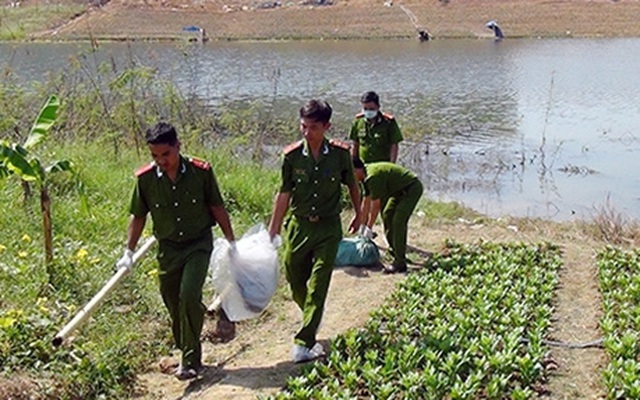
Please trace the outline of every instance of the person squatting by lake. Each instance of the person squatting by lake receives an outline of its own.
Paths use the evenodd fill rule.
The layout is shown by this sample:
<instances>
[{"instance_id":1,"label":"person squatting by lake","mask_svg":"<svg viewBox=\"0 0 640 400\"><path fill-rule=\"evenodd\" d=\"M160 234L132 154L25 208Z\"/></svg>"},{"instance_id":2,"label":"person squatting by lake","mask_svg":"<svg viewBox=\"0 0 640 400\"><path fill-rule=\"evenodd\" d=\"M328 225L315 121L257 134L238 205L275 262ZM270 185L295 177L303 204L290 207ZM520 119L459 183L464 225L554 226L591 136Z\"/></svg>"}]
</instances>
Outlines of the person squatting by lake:
<instances>
[{"instance_id":1,"label":"person squatting by lake","mask_svg":"<svg viewBox=\"0 0 640 400\"><path fill-rule=\"evenodd\" d=\"M384 265L385 273L407 272L406 250L407 246L408 221L423 193L423 185L413 172L399 165L389 162L377 162L365 165L357 156L353 160L355 174L358 181L363 183L364 190L362 204L361 215L363 227L360 231L362 235L368 238L373 238L372 228L378 216L381 215L386 239L390 248L390 253L393 259L391 265Z\"/></svg>"}]
</instances>

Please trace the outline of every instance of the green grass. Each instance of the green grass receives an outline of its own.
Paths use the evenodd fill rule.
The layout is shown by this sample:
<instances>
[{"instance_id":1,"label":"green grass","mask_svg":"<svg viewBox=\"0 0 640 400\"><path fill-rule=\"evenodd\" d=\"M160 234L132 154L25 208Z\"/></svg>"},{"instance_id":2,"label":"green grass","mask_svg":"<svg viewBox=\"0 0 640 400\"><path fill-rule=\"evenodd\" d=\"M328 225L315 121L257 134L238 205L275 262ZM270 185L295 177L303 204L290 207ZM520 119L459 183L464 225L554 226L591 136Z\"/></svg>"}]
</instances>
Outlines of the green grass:
<instances>
[{"instance_id":1,"label":"green grass","mask_svg":"<svg viewBox=\"0 0 640 400\"><path fill-rule=\"evenodd\" d=\"M158 293L155 264L152 257L145 258L86 323L75 332L69 345L56 349L50 343L54 335L104 284L113 272L113 265L123 249L128 219L128 205L134 183L133 169L149 161L146 152L139 156L132 150L125 151L117 157L101 144L69 145L56 150L55 154L74 161L79 168L89 205L89 209L83 208L73 182L61 173L51 187L54 240L54 284L49 286L43 260L43 242L37 198L31 198L24 205L22 187L15 177L0 180L0 194L4 200L0 206L0 226L4 227L0 247L0 304L0 371L7 377L19 371L36 377L41 391L47 390L52 398L94 398L98 396L121 398L131 395L136 375L144 371L150 362L171 349L168 317ZM238 235L257 222L267 222L277 184L277 173L252 164L243 164L229 156L229 152L219 148L215 151L190 152L211 161L232 216L232 222Z\"/></svg>"},{"instance_id":2,"label":"green grass","mask_svg":"<svg viewBox=\"0 0 640 400\"><path fill-rule=\"evenodd\" d=\"M424 213L424 218L430 221L436 221L441 222L450 221L454 221L460 218L467 218L472 219L480 217L478 213L456 202L441 202L425 199L422 198L416 211Z\"/></svg>"},{"instance_id":3,"label":"green grass","mask_svg":"<svg viewBox=\"0 0 640 400\"><path fill-rule=\"evenodd\" d=\"M86 11L86 6L78 4L68 4L62 5L58 4L40 5L31 5L16 7L15 8L5 7L0 8L0 40L25 40L29 35L52 28L72 19L76 15Z\"/></svg>"}]
</instances>

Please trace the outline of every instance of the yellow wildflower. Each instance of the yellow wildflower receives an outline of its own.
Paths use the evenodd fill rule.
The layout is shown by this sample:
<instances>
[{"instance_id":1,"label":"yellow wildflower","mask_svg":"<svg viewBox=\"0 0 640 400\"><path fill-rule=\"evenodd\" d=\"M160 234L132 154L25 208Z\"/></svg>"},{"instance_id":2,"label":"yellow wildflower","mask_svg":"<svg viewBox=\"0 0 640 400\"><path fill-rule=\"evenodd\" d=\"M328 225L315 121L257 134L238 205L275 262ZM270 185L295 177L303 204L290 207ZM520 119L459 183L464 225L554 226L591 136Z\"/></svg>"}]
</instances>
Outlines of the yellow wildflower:
<instances>
[{"instance_id":1,"label":"yellow wildflower","mask_svg":"<svg viewBox=\"0 0 640 400\"><path fill-rule=\"evenodd\" d=\"M2 245L0 245L0 253L4 252L6 250L6 246Z\"/></svg>"},{"instance_id":2,"label":"yellow wildflower","mask_svg":"<svg viewBox=\"0 0 640 400\"><path fill-rule=\"evenodd\" d=\"M24 234L21 240L25 242L30 243L32 241L31 237L27 234Z\"/></svg>"},{"instance_id":3,"label":"yellow wildflower","mask_svg":"<svg viewBox=\"0 0 640 400\"><path fill-rule=\"evenodd\" d=\"M17 320L14 318L8 316L6 317L0 317L0 328L6 329L14 325Z\"/></svg>"},{"instance_id":4,"label":"yellow wildflower","mask_svg":"<svg viewBox=\"0 0 640 400\"><path fill-rule=\"evenodd\" d=\"M82 248L76 252L75 256L77 260L82 261L87 257L88 253L88 252L86 249Z\"/></svg>"},{"instance_id":5,"label":"yellow wildflower","mask_svg":"<svg viewBox=\"0 0 640 400\"><path fill-rule=\"evenodd\" d=\"M27 258L28 254L26 251L19 251L18 253L18 257L21 258Z\"/></svg>"}]
</instances>

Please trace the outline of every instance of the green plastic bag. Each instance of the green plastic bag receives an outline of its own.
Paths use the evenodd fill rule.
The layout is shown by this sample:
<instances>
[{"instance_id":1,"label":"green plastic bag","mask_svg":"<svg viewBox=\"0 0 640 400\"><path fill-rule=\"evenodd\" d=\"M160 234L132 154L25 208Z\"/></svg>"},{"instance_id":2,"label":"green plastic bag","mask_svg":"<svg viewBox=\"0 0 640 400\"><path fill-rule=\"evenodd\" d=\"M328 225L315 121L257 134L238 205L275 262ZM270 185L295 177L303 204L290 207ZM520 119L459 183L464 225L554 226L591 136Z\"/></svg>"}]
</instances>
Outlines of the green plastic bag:
<instances>
[{"instance_id":1,"label":"green plastic bag","mask_svg":"<svg viewBox=\"0 0 640 400\"><path fill-rule=\"evenodd\" d=\"M344 238L340 241L335 261L335 266L367 266L375 264L379 261L380 255L378 247L372 240L359 236L352 238Z\"/></svg>"}]
</instances>

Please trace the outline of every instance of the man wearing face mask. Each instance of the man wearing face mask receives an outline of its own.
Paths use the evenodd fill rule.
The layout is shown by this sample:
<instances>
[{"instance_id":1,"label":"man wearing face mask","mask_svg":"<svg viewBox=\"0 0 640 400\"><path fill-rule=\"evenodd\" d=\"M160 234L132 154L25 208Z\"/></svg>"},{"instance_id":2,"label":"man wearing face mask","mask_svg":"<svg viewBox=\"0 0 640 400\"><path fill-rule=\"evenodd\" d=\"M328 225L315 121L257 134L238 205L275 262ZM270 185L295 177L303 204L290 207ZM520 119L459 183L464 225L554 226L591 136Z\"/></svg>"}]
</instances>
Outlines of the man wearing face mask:
<instances>
[{"instance_id":1,"label":"man wearing face mask","mask_svg":"<svg viewBox=\"0 0 640 400\"><path fill-rule=\"evenodd\" d=\"M356 119L352 124L350 135L353 145L351 151L353 157L358 157L366 164L384 161L395 163L397 161L398 149L398 143L403 140L402 134L394 117L391 115L380 111L379 97L374 91L370 91L363 94L361 98L362 112L356 115Z\"/></svg>"}]
</instances>

